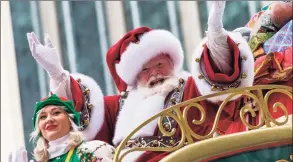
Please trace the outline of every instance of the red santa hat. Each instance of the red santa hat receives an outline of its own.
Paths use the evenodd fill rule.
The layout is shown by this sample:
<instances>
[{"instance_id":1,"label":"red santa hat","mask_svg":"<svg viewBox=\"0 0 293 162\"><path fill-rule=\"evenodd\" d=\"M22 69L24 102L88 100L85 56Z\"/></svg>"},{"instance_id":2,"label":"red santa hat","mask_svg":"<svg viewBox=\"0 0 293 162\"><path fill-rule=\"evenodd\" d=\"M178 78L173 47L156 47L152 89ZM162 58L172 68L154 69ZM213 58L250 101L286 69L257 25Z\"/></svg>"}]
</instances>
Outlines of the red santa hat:
<instances>
[{"instance_id":1,"label":"red santa hat","mask_svg":"<svg viewBox=\"0 0 293 162\"><path fill-rule=\"evenodd\" d=\"M175 70L180 70L182 66L184 58L182 47L180 42L173 34L168 31L164 30L153 30L147 27L142 27L129 31L126 35L110 48L107 54L107 63L112 76L117 87L120 92L127 90L127 86L134 86L138 74L142 69L143 65L153 58L161 54L165 54L169 55L173 62Z\"/></svg>"}]
</instances>

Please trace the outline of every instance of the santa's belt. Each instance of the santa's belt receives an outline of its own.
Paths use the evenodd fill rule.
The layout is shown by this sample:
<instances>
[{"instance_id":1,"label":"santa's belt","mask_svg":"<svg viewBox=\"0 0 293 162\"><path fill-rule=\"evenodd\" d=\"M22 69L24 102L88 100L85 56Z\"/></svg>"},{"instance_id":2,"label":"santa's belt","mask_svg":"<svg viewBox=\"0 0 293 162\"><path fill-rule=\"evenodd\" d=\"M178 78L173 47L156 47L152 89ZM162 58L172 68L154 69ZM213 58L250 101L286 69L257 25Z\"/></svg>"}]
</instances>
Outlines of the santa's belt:
<instances>
[{"instance_id":1,"label":"santa's belt","mask_svg":"<svg viewBox=\"0 0 293 162\"><path fill-rule=\"evenodd\" d=\"M144 137L139 137L132 139L127 142L126 147L130 148L141 147L175 147L179 142L178 138L174 137L162 136L148 136Z\"/></svg>"}]
</instances>

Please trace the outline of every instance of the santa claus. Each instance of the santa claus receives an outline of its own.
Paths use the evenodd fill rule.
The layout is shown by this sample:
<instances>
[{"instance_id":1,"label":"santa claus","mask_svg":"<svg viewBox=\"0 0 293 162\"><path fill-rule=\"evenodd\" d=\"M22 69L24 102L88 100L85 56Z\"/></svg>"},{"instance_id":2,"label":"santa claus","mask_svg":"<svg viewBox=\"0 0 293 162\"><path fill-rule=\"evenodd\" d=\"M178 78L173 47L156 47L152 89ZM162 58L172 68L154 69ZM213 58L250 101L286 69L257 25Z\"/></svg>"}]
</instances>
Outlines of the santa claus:
<instances>
[{"instance_id":1,"label":"santa claus","mask_svg":"<svg viewBox=\"0 0 293 162\"><path fill-rule=\"evenodd\" d=\"M140 27L129 32L108 50L107 57L107 64L120 95L106 96L104 97L97 83L89 77L81 74L71 74L62 67L57 54L48 36L45 37L45 45L40 44L34 33L28 33L28 38L33 57L48 73L50 77L50 91L73 100L77 111L81 112L86 140L102 140L116 146L134 129L146 120L169 106L200 96L231 88L252 86L253 80L253 57L248 45L241 35L236 33L227 34L223 42L227 47L228 53L211 53L210 50L223 46L214 41L220 35L227 32L223 29L221 20L224 10L225 2L213 2L212 8L209 19L208 39L194 60L193 73L192 77L181 72L184 56L180 41L171 33L165 30L156 30L146 27ZM207 114L207 120L201 126L192 124L192 119L200 119L200 112L196 109L191 109L188 114L190 125L194 132L203 135L208 133L211 129L218 106L228 95L224 95L200 102ZM158 130L157 121L154 120L137 132L132 138L135 142L129 141L128 147L141 147L146 140L155 148L155 141L160 138L164 138ZM222 135L231 125L239 112L240 99L238 95L228 103L221 116L217 132ZM123 160L128 161L158 161L169 153L139 152L134 152L127 155ZM179 131L172 137L172 143L168 138L164 139L164 146L174 146L181 135ZM177 127L175 123L166 121L166 131Z\"/></svg>"}]
</instances>

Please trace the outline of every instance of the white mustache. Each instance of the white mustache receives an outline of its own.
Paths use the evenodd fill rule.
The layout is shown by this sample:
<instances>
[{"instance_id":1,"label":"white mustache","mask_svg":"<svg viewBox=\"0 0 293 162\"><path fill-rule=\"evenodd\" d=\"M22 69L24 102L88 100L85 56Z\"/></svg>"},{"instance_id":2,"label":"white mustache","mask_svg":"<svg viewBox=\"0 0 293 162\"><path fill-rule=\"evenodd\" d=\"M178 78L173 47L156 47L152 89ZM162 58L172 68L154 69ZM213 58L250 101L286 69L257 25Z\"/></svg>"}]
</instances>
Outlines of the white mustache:
<instances>
[{"instance_id":1,"label":"white mustache","mask_svg":"<svg viewBox=\"0 0 293 162\"><path fill-rule=\"evenodd\" d=\"M169 78L171 76L164 76L160 74L153 76L150 77L146 85L149 87L152 82L160 79L164 79L165 80Z\"/></svg>"},{"instance_id":2,"label":"white mustache","mask_svg":"<svg viewBox=\"0 0 293 162\"><path fill-rule=\"evenodd\" d=\"M149 80L149 83L147 84L142 85L138 85L138 92L142 94L144 98L147 98L156 95L161 95L165 96L166 95L173 89L178 85L179 79L176 77L172 76L168 76L160 77L156 76ZM164 79L163 83L157 82L159 83L151 86L153 87L148 86L148 84L150 84L151 81L154 81L154 78L156 79L160 79L164 78Z\"/></svg>"}]
</instances>

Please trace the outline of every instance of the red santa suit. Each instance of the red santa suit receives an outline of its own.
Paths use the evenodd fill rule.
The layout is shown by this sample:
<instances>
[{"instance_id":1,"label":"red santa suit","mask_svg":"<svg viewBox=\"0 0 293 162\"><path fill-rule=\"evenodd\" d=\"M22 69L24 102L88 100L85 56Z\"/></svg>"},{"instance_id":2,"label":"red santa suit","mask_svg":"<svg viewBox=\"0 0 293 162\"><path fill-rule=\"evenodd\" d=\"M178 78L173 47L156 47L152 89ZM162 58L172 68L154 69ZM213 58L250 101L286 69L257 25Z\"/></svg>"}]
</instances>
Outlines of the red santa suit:
<instances>
[{"instance_id":1,"label":"red santa suit","mask_svg":"<svg viewBox=\"0 0 293 162\"><path fill-rule=\"evenodd\" d=\"M193 67L193 76L182 75L183 52L182 47L178 39L173 36L170 32L163 30L153 30L146 27L142 27L129 32L117 43L111 47L107 54L107 62L114 81L119 91L124 95L103 96L97 84L90 78L81 74L71 74L70 78L68 74L64 74L64 81L59 83L54 89L57 94L61 91L71 95L77 111L90 110L90 118L84 117L91 120L83 123L88 127L83 131L87 131L87 141L92 139L105 141L116 146L135 128L149 118L166 108L166 99L169 93L165 94L159 94L146 98L142 98L136 88L135 81L137 74L142 70L142 66L152 58L163 53L168 54L173 61L174 65L176 82L172 82L175 88L182 84L182 96L177 103L185 101L199 96L213 93L221 90L221 88L234 87L244 87L252 85L253 77L253 66L248 66L253 64L253 58L248 46L244 39L236 35L231 34L227 39L231 53L233 69L230 75L219 72L210 57L208 47L204 44L197 58ZM219 105L227 96L213 97L209 100L200 102L206 112L206 121L200 125L191 124L193 119L200 119L200 112L196 109L189 109L188 118L191 127L196 134L206 135L211 130ZM235 96L227 105L222 114L217 131L219 134L223 134L234 120L234 118L238 118L240 101L239 96ZM158 161L169 153L141 152L132 152L125 157L123 161ZM153 121L137 132L132 138L135 139L142 137L146 138L150 137L155 138L159 136L157 121ZM180 138L180 133L178 128L174 139ZM209 82L201 77L202 75L210 81ZM241 77L243 73L248 77ZM216 83L215 87L209 83ZM66 84L67 88L61 88ZM123 102L120 101L123 97Z\"/></svg>"}]
</instances>

